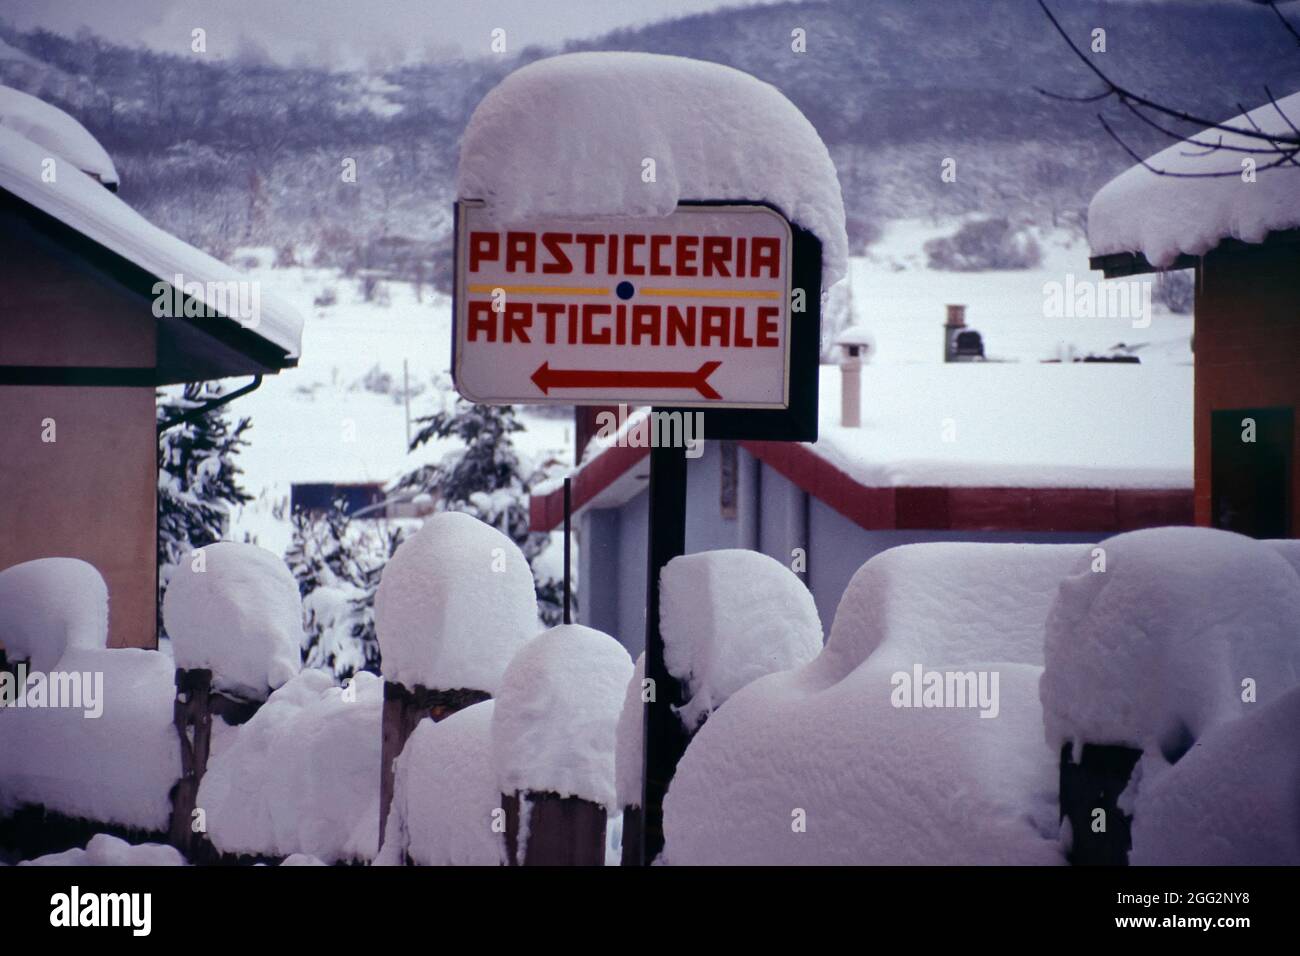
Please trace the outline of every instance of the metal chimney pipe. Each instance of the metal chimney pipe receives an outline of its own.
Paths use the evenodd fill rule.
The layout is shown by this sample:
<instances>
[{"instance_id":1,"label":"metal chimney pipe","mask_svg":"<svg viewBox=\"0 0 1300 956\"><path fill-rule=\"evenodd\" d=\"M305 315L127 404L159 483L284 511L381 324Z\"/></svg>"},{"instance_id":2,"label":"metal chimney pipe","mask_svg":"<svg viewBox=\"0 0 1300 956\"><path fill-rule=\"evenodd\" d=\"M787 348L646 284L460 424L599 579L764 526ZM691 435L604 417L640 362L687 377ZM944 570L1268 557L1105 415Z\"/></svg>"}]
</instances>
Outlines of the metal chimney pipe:
<instances>
[{"instance_id":1,"label":"metal chimney pipe","mask_svg":"<svg viewBox=\"0 0 1300 956\"><path fill-rule=\"evenodd\" d=\"M842 380L841 385L841 426L848 428L858 428L861 424L861 371L862 367L861 348L854 344L847 347L847 355L841 363Z\"/></svg>"},{"instance_id":2,"label":"metal chimney pipe","mask_svg":"<svg viewBox=\"0 0 1300 956\"><path fill-rule=\"evenodd\" d=\"M965 305L957 304L948 304L946 308L946 321L944 327L944 362L949 363L956 360L956 337L959 331L965 328Z\"/></svg>"}]
</instances>

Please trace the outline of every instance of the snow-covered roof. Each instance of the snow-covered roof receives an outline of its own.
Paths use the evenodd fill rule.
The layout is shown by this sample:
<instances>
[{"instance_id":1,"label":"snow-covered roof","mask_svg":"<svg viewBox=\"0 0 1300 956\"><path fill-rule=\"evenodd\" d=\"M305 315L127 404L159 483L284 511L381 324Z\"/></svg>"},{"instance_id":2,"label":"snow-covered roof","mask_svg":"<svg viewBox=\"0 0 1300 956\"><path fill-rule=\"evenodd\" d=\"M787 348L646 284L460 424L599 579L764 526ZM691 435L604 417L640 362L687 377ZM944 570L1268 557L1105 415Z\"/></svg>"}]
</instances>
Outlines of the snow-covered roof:
<instances>
[{"instance_id":1,"label":"snow-covered roof","mask_svg":"<svg viewBox=\"0 0 1300 956\"><path fill-rule=\"evenodd\" d=\"M591 52L558 56L530 64L509 75L482 100L470 120L462 140L457 196L486 201L489 216L502 223L525 223L548 217L623 217L668 216L684 200L765 200L822 241L824 289L846 274L847 254L844 209L836 171L826 146L805 116L775 87L727 66L680 57L624 52ZM645 160L654 160L654 178L647 183Z\"/></svg>"},{"instance_id":2,"label":"snow-covered roof","mask_svg":"<svg viewBox=\"0 0 1300 956\"><path fill-rule=\"evenodd\" d=\"M31 95L0 84L0 126L15 131L37 145L73 164L83 172L94 177L107 186L116 186L120 181L115 167L108 153L80 122L64 111Z\"/></svg>"},{"instance_id":3,"label":"snow-covered roof","mask_svg":"<svg viewBox=\"0 0 1300 956\"><path fill-rule=\"evenodd\" d=\"M234 269L155 226L93 178L74 168L57 168L54 182L45 182L41 175L50 151L9 128L0 125L0 188L28 203L169 284L182 275L186 293L203 299L208 290L221 289L223 296L228 282L249 281ZM228 316L284 351L293 358L300 353L303 318L297 310L268 292L261 292L257 317L247 321ZM219 313L222 303L204 303Z\"/></svg>"},{"instance_id":4,"label":"snow-covered roof","mask_svg":"<svg viewBox=\"0 0 1300 956\"><path fill-rule=\"evenodd\" d=\"M1268 144L1258 139L1210 129L1186 141L1178 142L1112 180L1094 196L1088 212L1088 233L1093 256L1141 253L1154 268L1169 268L1181 255L1200 256L1229 238L1251 243L1263 242L1270 232L1300 227L1300 167L1289 163L1263 169L1277 157L1237 150L1268 148ZM1294 136L1294 124L1300 127L1300 96L1298 92L1227 121L1224 125L1240 129L1256 128L1267 134ZM1255 164L1254 176L1245 175L1247 159ZM1161 176L1155 170L1178 174ZM1205 178L1218 172L1229 175Z\"/></svg>"},{"instance_id":5,"label":"snow-covered roof","mask_svg":"<svg viewBox=\"0 0 1300 956\"><path fill-rule=\"evenodd\" d=\"M859 489L946 488L1188 490L1192 488L1192 366L1175 364L1046 363L871 364L861 373L862 427L846 428L839 425L841 370L837 365L820 367L819 441L796 446L842 473ZM575 477L574 509L617 507L645 490L649 462L644 448L631 447L630 429L644 426L645 410L637 411L617 437L595 440ZM535 529L550 525L553 509L539 500L559 496L558 481L533 489ZM828 491L811 476L806 485Z\"/></svg>"}]
</instances>

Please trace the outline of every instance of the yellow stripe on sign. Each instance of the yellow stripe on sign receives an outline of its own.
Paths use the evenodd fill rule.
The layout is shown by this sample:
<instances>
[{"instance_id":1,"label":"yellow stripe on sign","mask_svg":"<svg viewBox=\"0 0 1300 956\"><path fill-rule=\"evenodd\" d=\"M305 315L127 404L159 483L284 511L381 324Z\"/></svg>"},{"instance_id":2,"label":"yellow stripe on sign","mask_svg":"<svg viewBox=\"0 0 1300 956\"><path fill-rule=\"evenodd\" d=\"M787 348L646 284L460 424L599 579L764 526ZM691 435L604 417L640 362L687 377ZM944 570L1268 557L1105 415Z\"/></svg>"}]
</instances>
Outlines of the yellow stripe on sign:
<instances>
[{"instance_id":1,"label":"yellow stripe on sign","mask_svg":"<svg viewBox=\"0 0 1300 956\"><path fill-rule=\"evenodd\" d=\"M606 287L577 287L542 285L489 285L477 284L468 286L470 293L485 293L492 294L498 289L508 294L526 294L553 293L573 295L606 295L610 293L610 289Z\"/></svg>"},{"instance_id":2,"label":"yellow stripe on sign","mask_svg":"<svg viewBox=\"0 0 1300 956\"><path fill-rule=\"evenodd\" d=\"M686 298L696 297L701 298L743 298L766 299L781 299L783 295L782 291L752 290L710 290L688 289L650 288L641 288L638 293L649 296L672 296Z\"/></svg>"}]
</instances>

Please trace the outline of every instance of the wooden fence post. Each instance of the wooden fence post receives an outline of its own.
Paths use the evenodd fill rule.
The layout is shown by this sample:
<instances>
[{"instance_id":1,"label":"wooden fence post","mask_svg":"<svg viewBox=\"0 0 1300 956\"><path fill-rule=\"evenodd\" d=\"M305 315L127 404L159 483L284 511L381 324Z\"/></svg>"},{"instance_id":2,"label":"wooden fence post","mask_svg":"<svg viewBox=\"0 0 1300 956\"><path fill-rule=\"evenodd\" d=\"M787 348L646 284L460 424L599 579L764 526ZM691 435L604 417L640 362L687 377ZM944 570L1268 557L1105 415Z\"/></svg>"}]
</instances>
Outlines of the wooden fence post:
<instances>
[{"instance_id":1,"label":"wooden fence post","mask_svg":"<svg viewBox=\"0 0 1300 956\"><path fill-rule=\"evenodd\" d=\"M210 751L212 717L217 716L230 725L238 725L250 719L260 706L260 702L240 701L212 690L212 672L208 669L178 669L175 674L176 694L173 707L173 721L177 731L181 758L181 776L172 793L172 812L169 829L169 842L192 862L210 862L217 856L214 849L202 833L196 833L193 827L193 816L197 806L197 795L207 764Z\"/></svg>"},{"instance_id":2,"label":"wooden fence post","mask_svg":"<svg viewBox=\"0 0 1300 956\"><path fill-rule=\"evenodd\" d=\"M1067 857L1072 865L1083 866L1102 865L1123 866L1128 864L1128 854L1131 847L1131 819L1118 808L1118 798L1127 785L1133 769L1141 755L1140 750L1120 745L1083 744L1080 763L1074 764L1072 757L1072 744L1066 743L1062 748L1060 762L1060 818L1071 821L1071 847Z\"/></svg>"},{"instance_id":3,"label":"wooden fence post","mask_svg":"<svg viewBox=\"0 0 1300 956\"><path fill-rule=\"evenodd\" d=\"M562 797L555 793L525 792L502 796L506 817L505 832L508 866L604 866L605 848L606 812L603 806L575 797ZM523 859L519 853L521 814L526 802L527 808Z\"/></svg>"},{"instance_id":4,"label":"wooden fence post","mask_svg":"<svg viewBox=\"0 0 1300 956\"><path fill-rule=\"evenodd\" d=\"M421 720L428 717L436 722L474 704L490 699L491 695L486 692L471 689L431 690L419 685L410 690L400 683L385 680L381 732L381 757L379 842L382 847L394 792L395 764L409 738Z\"/></svg>"}]
</instances>

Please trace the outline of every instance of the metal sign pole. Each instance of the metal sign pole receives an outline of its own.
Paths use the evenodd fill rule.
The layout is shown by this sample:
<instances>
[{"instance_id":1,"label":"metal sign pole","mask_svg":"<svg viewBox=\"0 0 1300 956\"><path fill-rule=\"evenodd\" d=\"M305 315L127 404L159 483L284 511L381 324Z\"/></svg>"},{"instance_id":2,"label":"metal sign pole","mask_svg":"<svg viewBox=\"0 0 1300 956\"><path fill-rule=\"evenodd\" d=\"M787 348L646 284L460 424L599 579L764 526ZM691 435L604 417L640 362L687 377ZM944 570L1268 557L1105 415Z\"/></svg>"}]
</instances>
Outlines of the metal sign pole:
<instances>
[{"instance_id":1,"label":"metal sign pole","mask_svg":"<svg viewBox=\"0 0 1300 956\"><path fill-rule=\"evenodd\" d=\"M648 573L646 623L645 671L653 693L645 705L641 848L640 863L648 866L664 848L663 798L689 740L674 707L683 704L683 688L666 670L660 622L659 582L662 569L669 561L685 553L687 470L686 448L682 447L653 447L650 452Z\"/></svg>"}]
</instances>

